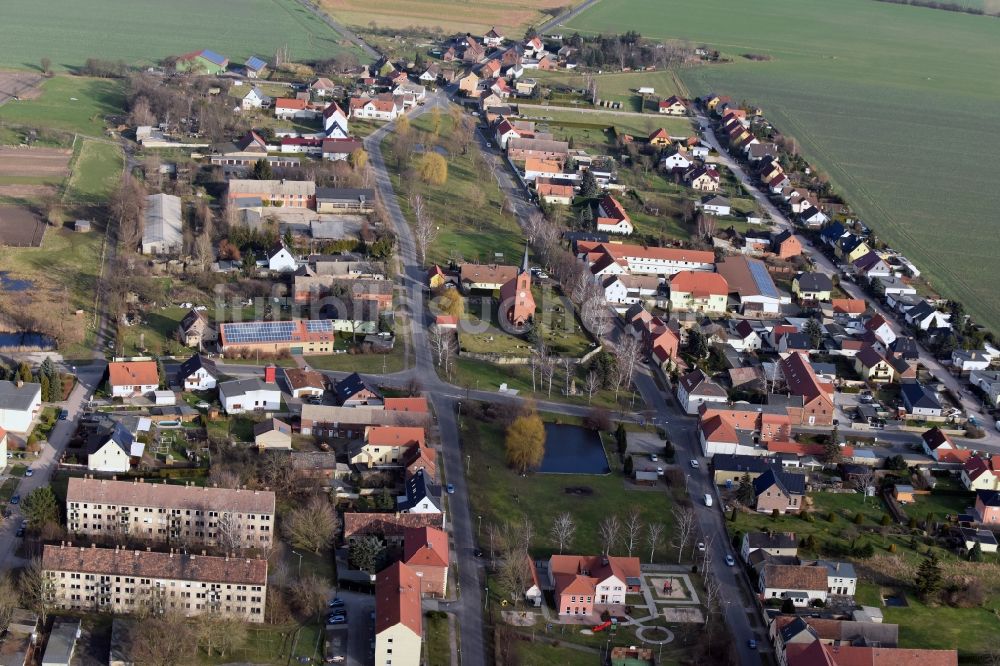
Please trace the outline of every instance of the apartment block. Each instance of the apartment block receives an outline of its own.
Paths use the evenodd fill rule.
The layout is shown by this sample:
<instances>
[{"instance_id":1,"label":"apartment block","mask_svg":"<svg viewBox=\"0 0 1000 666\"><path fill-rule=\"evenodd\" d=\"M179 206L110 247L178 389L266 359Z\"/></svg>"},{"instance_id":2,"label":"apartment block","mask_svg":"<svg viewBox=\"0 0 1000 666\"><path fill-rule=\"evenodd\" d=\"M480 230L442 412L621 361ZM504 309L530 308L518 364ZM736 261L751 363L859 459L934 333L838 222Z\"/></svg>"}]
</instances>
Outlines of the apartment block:
<instances>
[{"instance_id":1,"label":"apartment block","mask_svg":"<svg viewBox=\"0 0 1000 666\"><path fill-rule=\"evenodd\" d=\"M154 613L174 611L193 616L208 612L225 614L250 622L263 623L267 581L267 560L262 560L91 547L75 547L65 544L43 546L42 570L48 581L45 592L51 605L59 609L127 614L145 610Z\"/></svg>"},{"instance_id":2,"label":"apartment block","mask_svg":"<svg viewBox=\"0 0 1000 666\"><path fill-rule=\"evenodd\" d=\"M99 538L109 538L123 534L148 541L189 546L219 547L232 551L245 548L263 549L271 546L274 532L275 495L272 491L189 486L102 479L73 477L69 479L66 502L67 529L71 533Z\"/></svg>"}]
</instances>

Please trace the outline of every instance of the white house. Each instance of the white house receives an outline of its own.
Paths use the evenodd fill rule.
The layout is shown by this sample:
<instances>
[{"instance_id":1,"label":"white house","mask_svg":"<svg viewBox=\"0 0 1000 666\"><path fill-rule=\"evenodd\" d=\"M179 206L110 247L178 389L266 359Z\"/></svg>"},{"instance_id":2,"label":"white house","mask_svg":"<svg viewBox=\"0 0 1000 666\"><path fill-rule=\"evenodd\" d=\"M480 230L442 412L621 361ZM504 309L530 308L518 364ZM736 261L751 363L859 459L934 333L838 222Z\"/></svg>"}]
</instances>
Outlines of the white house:
<instances>
[{"instance_id":1,"label":"white house","mask_svg":"<svg viewBox=\"0 0 1000 666\"><path fill-rule=\"evenodd\" d=\"M402 513L441 514L440 500L431 495L423 470L419 471L408 479L405 486L405 495L397 496L397 510Z\"/></svg>"},{"instance_id":2,"label":"white house","mask_svg":"<svg viewBox=\"0 0 1000 666\"><path fill-rule=\"evenodd\" d=\"M677 398L687 414L697 414L702 404L727 404L729 399L727 393L724 388L714 382L698 368L678 378L677 387Z\"/></svg>"},{"instance_id":3,"label":"white house","mask_svg":"<svg viewBox=\"0 0 1000 666\"><path fill-rule=\"evenodd\" d=\"M987 403L993 407L1000 405L1000 371L975 370L970 373L970 383L979 388L988 396Z\"/></svg>"},{"instance_id":4,"label":"white house","mask_svg":"<svg viewBox=\"0 0 1000 666\"><path fill-rule=\"evenodd\" d=\"M827 570L826 566L789 564L765 564L760 577L759 590L764 600L771 599L791 599L796 607L806 607L813 601L826 602L829 594Z\"/></svg>"},{"instance_id":5,"label":"white house","mask_svg":"<svg viewBox=\"0 0 1000 666\"><path fill-rule=\"evenodd\" d=\"M348 117L335 101L329 104L324 110L323 115L323 121L324 131L328 137L335 138L345 138L349 136L349 130Z\"/></svg>"},{"instance_id":6,"label":"white house","mask_svg":"<svg viewBox=\"0 0 1000 666\"><path fill-rule=\"evenodd\" d=\"M297 261L283 243L279 243L272 248L267 262L269 270L277 272L290 272L295 271L298 267Z\"/></svg>"},{"instance_id":7,"label":"white house","mask_svg":"<svg viewBox=\"0 0 1000 666\"><path fill-rule=\"evenodd\" d=\"M395 120L403 111L402 104L396 101L392 95L380 95L375 98L351 98L349 104L349 111L350 117L388 121Z\"/></svg>"},{"instance_id":8,"label":"white house","mask_svg":"<svg viewBox=\"0 0 1000 666\"><path fill-rule=\"evenodd\" d=\"M959 370L963 373L970 373L974 371L983 371L990 367L993 357L983 350L954 350L951 359L953 367Z\"/></svg>"},{"instance_id":9,"label":"white house","mask_svg":"<svg viewBox=\"0 0 1000 666\"><path fill-rule=\"evenodd\" d=\"M41 386L37 383L26 383L6 381L0 381L0 430L18 433L25 433L30 430L32 421L41 409Z\"/></svg>"},{"instance_id":10,"label":"white house","mask_svg":"<svg viewBox=\"0 0 1000 666\"><path fill-rule=\"evenodd\" d=\"M275 411L281 408L281 393L279 387L272 383L266 383L258 377L249 379L228 381L218 384L220 402L226 414L237 414L254 411Z\"/></svg>"},{"instance_id":11,"label":"white house","mask_svg":"<svg viewBox=\"0 0 1000 666\"><path fill-rule=\"evenodd\" d=\"M112 397L125 399L143 396L156 390L159 386L159 376L157 364L154 360L143 360L139 361L124 361L108 363L109 384L112 390Z\"/></svg>"},{"instance_id":12,"label":"white house","mask_svg":"<svg viewBox=\"0 0 1000 666\"><path fill-rule=\"evenodd\" d=\"M621 311L624 307L648 301L656 296L659 286L659 280L654 276L635 276L623 274L605 277L601 283L604 290L605 300Z\"/></svg>"},{"instance_id":13,"label":"white house","mask_svg":"<svg viewBox=\"0 0 1000 666\"><path fill-rule=\"evenodd\" d=\"M132 435L124 426L116 423L110 431L106 430L98 433L91 437L87 444L88 455L87 468L92 471L125 473L130 470L133 448L136 447L140 457L143 445L136 442Z\"/></svg>"},{"instance_id":14,"label":"white house","mask_svg":"<svg viewBox=\"0 0 1000 666\"><path fill-rule=\"evenodd\" d=\"M258 87L253 86L241 100L241 108L245 110L254 109L260 109L270 105L272 103L272 99L261 91Z\"/></svg>"},{"instance_id":15,"label":"white house","mask_svg":"<svg viewBox=\"0 0 1000 666\"><path fill-rule=\"evenodd\" d=\"M176 383L187 391L216 389L219 374L214 364L196 354L181 364L175 376Z\"/></svg>"},{"instance_id":16,"label":"white house","mask_svg":"<svg viewBox=\"0 0 1000 666\"><path fill-rule=\"evenodd\" d=\"M598 232L626 235L632 234L634 230L631 220L621 204L609 194L603 196L598 204L596 226Z\"/></svg>"},{"instance_id":17,"label":"white house","mask_svg":"<svg viewBox=\"0 0 1000 666\"><path fill-rule=\"evenodd\" d=\"M661 166L664 170L671 171L677 169L687 170L692 164L691 160L684 154L680 152L677 152L664 158L661 162Z\"/></svg>"},{"instance_id":18,"label":"white house","mask_svg":"<svg viewBox=\"0 0 1000 666\"><path fill-rule=\"evenodd\" d=\"M703 197L698 205L704 212L711 215L728 216L731 214L731 202L725 197L717 195Z\"/></svg>"}]
</instances>

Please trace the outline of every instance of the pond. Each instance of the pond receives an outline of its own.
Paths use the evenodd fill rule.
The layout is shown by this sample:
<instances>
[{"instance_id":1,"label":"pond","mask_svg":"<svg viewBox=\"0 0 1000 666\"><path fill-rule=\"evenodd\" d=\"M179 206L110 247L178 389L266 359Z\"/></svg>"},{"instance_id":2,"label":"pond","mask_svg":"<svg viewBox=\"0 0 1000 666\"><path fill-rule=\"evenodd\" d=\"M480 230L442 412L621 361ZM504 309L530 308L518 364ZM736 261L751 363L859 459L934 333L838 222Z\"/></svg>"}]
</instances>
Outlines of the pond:
<instances>
[{"instance_id":1,"label":"pond","mask_svg":"<svg viewBox=\"0 0 1000 666\"><path fill-rule=\"evenodd\" d=\"M23 292L32 287L32 283L30 280L18 279L10 277L10 273L7 271L0 271L0 290L11 292Z\"/></svg>"},{"instance_id":2,"label":"pond","mask_svg":"<svg viewBox=\"0 0 1000 666\"><path fill-rule=\"evenodd\" d=\"M607 457L600 436L596 431L573 425L545 423L546 438L544 455L539 471L543 473L584 474L606 474L610 472Z\"/></svg>"},{"instance_id":3,"label":"pond","mask_svg":"<svg viewBox=\"0 0 1000 666\"><path fill-rule=\"evenodd\" d=\"M25 332L6 332L0 331L0 351L37 350L50 350L56 348L56 343L53 339L39 333Z\"/></svg>"}]
</instances>

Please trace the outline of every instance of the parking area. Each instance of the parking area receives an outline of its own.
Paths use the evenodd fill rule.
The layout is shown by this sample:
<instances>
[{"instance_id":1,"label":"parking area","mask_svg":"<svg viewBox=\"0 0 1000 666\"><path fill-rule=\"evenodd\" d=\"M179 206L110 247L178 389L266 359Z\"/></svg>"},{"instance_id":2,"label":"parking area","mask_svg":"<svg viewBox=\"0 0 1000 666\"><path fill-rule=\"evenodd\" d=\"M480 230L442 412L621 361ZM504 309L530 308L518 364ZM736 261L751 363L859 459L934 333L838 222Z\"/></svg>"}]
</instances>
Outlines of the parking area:
<instances>
[{"instance_id":1,"label":"parking area","mask_svg":"<svg viewBox=\"0 0 1000 666\"><path fill-rule=\"evenodd\" d=\"M370 666L374 659L374 599L373 595L344 590L340 590L336 598L344 603L328 609L328 617L342 611L348 622L336 624L327 624L326 634L326 651L324 655L326 663L345 663L352 666Z\"/></svg>"}]
</instances>

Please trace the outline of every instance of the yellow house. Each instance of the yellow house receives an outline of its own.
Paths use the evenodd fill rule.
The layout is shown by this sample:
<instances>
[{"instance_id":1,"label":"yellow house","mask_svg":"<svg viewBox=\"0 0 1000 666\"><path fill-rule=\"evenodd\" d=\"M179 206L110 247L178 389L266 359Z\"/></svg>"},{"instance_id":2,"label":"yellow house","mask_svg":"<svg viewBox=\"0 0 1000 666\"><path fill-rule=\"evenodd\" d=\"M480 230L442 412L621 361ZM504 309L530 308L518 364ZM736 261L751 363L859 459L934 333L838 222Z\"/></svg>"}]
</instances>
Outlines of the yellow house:
<instances>
[{"instance_id":1,"label":"yellow house","mask_svg":"<svg viewBox=\"0 0 1000 666\"><path fill-rule=\"evenodd\" d=\"M806 272L798 274L793 280L792 285L792 291L800 300L817 301L830 301L832 295L833 285L831 280L826 274L817 272Z\"/></svg>"},{"instance_id":2,"label":"yellow house","mask_svg":"<svg viewBox=\"0 0 1000 666\"><path fill-rule=\"evenodd\" d=\"M870 345L866 345L858 353L855 358L855 370L861 377L867 381L877 383L883 383L892 382L895 376L895 370L891 364L879 353Z\"/></svg>"},{"instance_id":3,"label":"yellow house","mask_svg":"<svg viewBox=\"0 0 1000 666\"><path fill-rule=\"evenodd\" d=\"M670 280L670 301L672 311L688 311L708 313L724 313L727 308L729 287L727 281L721 274L698 271L681 271Z\"/></svg>"},{"instance_id":4,"label":"yellow house","mask_svg":"<svg viewBox=\"0 0 1000 666\"><path fill-rule=\"evenodd\" d=\"M367 468L389 466L399 466L406 453L413 447L424 445L424 429L420 427L376 426L371 426L366 429L364 442L349 452L349 462L355 466Z\"/></svg>"},{"instance_id":5,"label":"yellow house","mask_svg":"<svg viewBox=\"0 0 1000 666\"><path fill-rule=\"evenodd\" d=\"M871 249L863 239L852 234L840 239L835 249L835 254L845 263L851 263L871 252Z\"/></svg>"},{"instance_id":6,"label":"yellow house","mask_svg":"<svg viewBox=\"0 0 1000 666\"><path fill-rule=\"evenodd\" d=\"M664 128L659 128L650 134L648 141L650 145L660 147L670 145L671 140L669 135Z\"/></svg>"},{"instance_id":7,"label":"yellow house","mask_svg":"<svg viewBox=\"0 0 1000 666\"><path fill-rule=\"evenodd\" d=\"M446 283L447 279L442 269L438 265L434 265L428 272L428 286L432 289L437 289L441 287Z\"/></svg>"},{"instance_id":8,"label":"yellow house","mask_svg":"<svg viewBox=\"0 0 1000 666\"><path fill-rule=\"evenodd\" d=\"M458 80L458 88L468 96L476 96L479 81L479 77L473 72L469 72L468 74Z\"/></svg>"},{"instance_id":9,"label":"yellow house","mask_svg":"<svg viewBox=\"0 0 1000 666\"><path fill-rule=\"evenodd\" d=\"M414 569L398 561L377 574L375 589L375 665L417 666L421 663L422 621L420 578Z\"/></svg>"},{"instance_id":10,"label":"yellow house","mask_svg":"<svg viewBox=\"0 0 1000 666\"><path fill-rule=\"evenodd\" d=\"M720 97L716 95L713 95L705 99L705 105L710 111L714 111L721 101Z\"/></svg>"}]
</instances>

